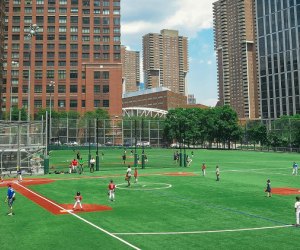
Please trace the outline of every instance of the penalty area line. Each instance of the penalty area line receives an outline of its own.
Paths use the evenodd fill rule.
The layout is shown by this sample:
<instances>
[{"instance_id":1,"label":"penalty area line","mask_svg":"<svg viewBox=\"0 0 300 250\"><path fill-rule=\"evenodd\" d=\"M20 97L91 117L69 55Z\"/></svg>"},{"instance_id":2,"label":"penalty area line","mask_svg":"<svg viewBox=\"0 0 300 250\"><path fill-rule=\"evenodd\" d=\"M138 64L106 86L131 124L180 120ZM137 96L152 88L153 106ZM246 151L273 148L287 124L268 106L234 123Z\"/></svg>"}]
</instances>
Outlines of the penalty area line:
<instances>
[{"instance_id":1,"label":"penalty area line","mask_svg":"<svg viewBox=\"0 0 300 250\"><path fill-rule=\"evenodd\" d=\"M124 240L117 236L98 226L87 220L68 210L66 210L61 206L36 193L22 185L16 182L15 184L16 184L22 188L48 202L58 207L59 209L64 210L71 215L86 223L95 228L118 240L134 249L138 250L142 250L141 249Z\"/></svg>"},{"instance_id":2,"label":"penalty area line","mask_svg":"<svg viewBox=\"0 0 300 250\"><path fill-rule=\"evenodd\" d=\"M190 234L199 234L216 233L235 232L245 231L249 231L262 230L271 229L284 228L291 227L294 225L284 225L280 226L265 227L255 228L250 228L232 229L218 230L200 231L181 232L156 232L132 233L112 233L115 235L171 235Z\"/></svg>"}]
</instances>

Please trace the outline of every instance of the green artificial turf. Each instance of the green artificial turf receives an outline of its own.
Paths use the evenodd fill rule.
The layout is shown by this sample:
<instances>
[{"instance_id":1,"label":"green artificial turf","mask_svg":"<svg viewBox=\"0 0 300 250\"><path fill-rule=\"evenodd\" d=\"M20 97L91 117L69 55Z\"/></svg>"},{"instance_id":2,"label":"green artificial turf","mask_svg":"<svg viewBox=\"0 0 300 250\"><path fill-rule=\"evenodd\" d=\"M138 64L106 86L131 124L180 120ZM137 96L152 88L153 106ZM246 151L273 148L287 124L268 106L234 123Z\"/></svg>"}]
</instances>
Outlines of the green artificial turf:
<instances>
[{"instance_id":1,"label":"green artificial turf","mask_svg":"<svg viewBox=\"0 0 300 250\"><path fill-rule=\"evenodd\" d=\"M190 167L181 167L174 163L173 154L175 150L165 149L146 149L149 161L144 170L139 166L138 185L133 183L128 189L124 180L127 164L133 165L133 158L129 158L131 149L127 149L127 161L125 166L122 161L123 149L100 149L100 170L90 174L86 166L84 174L54 174L55 171L68 171L69 162L77 155L75 150L50 151L50 174L35 178L52 178L54 182L42 185L27 186L32 190L59 204L73 204L75 192L80 191L83 197L83 204L100 204L113 207L111 211L79 213L79 218L68 214L54 215L17 192L17 199L14 205L15 216L6 216L7 206L3 201L0 205L0 249L44 249L134 249L120 240L122 239L140 249L293 249L297 249L297 240L300 229L295 227L274 228L278 226L290 225L295 222L294 204L296 195L281 196L273 194L272 198L267 198L264 192L266 180L270 178L272 188L281 187L300 188L299 176L291 176L293 161L299 162L299 155L292 153L278 153L211 150L187 150L187 154L195 153ZM115 202L108 201L107 187L111 178L118 185ZM215 181L215 165L219 165L221 173L219 182ZM203 178L200 167L204 161L207 166L207 175ZM81 155L87 162L89 151L85 150L80 150ZM1 187L0 194L4 201L7 188ZM254 230L250 228L262 228L271 227L268 229ZM95 157L95 149L90 153ZM101 159L102 150L105 158ZM25 176L25 180L33 177ZM99 229L107 230L107 234ZM141 155L141 149L137 152ZM114 238L111 234L119 238Z\"/></svg>"}]
</instances>

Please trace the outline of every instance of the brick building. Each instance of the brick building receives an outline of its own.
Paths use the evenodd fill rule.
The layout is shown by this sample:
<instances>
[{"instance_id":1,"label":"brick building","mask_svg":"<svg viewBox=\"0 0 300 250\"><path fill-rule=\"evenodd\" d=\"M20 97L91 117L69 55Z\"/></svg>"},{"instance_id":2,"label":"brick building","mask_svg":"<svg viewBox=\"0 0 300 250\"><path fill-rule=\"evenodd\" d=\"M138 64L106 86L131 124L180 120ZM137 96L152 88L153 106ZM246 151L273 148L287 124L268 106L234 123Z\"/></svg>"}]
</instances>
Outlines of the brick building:
<instances>
[{"instance_id":1,"label":"brick building","mask_svg":"<svg viewBox=\"0 0 300 250\"><path fill-rule=\"evenodd\" d=\"M123 108L134 107L144 107L160 109L168 111L170 109L184 107L187 105L187 97L181 94L170 91L170 89L163 87L154 88L130 93L123 94Z\"/></svg>"},{"instance_id":2,"label":"brick building","mask_svg":"<svg viewBox=\"0 0 300 250\"><path fill-rule=\"evenodd\" d=\"M27 1L15 0L13 1L5 1L6 7L6 28L5 35L7 39L5 49L6 60L4 90L2 110L9 111L11 103L19 108L24 107L30 111L31 117L39 108L49 108L50 91L52 95L52 109L62 111L76 111L81 113L99 108L107 109L110 115L120 115L122 111L122 80L120 18L120 0L31 0ZM14 66L13 61L18 61L18 69ZM55 86L48 86L51 81ZM38 27L33 34L32 29Z\"/></svg>"},{"instance_id":3,"label":"brick building","mask_svg":"<svg viewBox=\"0 0 300 250\"><path fill-rule=\"evenodd\" d=\"M3 73L3 68L4 50L4 34L5 16L5 3L4 1L0 1L0 107L2 106L2 99ZM1 107L0 110L0 121L2 118L2 112Z\"/></svg>"},{"instance_id":4,"label":"brick building","mask_svg":"<svg viewBox=\"0 0 300 250\"><path fill-rule=\"evenodd\" d=\"M122 69L123 75L123 93L139 91L140 77L140 52L138 51L134 51L128 50L125 46L121 46L121 52L123 71Z\"/></svg>"}]
</instances>

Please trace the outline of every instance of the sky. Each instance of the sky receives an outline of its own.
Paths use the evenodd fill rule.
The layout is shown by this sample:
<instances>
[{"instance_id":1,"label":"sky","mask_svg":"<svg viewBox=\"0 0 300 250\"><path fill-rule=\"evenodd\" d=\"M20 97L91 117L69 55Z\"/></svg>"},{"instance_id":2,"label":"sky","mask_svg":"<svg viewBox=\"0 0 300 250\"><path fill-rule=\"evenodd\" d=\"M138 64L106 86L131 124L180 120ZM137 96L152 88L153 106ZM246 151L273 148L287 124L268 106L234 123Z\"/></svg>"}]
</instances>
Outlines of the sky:
<instances>
[{"instance_id":1,"label":"sky","mask_svg":"<svg viewBox=\"0 0 300 250\"><path fill-rule=\"evenodd\" d=\"M122 45L128 46L128 49L138 51L142 54L142 36L151 33L159 33L163 29L174 29L179 31L179 35L188 37L189 41L189 69L187 81L188 83L188 94L194 94L198 104L199 103L210 106L215 106L218 98L216 60L214 48L213 26L212 3L217 0L121 0L121 9Z\"/></svg>"}]
</instances>

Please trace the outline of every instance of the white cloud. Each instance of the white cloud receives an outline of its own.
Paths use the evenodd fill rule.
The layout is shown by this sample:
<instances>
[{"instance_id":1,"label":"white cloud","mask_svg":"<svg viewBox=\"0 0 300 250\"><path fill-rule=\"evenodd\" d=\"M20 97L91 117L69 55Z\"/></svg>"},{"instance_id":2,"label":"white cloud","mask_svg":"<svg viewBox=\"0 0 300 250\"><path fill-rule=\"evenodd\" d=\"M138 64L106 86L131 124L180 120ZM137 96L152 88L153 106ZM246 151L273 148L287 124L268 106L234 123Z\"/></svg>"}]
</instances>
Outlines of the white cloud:
<instances>
[{"instance_id":1,"label":"white cloud","mask_svg":"<svg viewBox=\"0 0 300 250\"><path fill-rule=\"evenodd\" d=\"M148 33L159 33L161 29L174 29L179 30L179 34L189 37L194 37L197 33L203 29L212 28L213 21L212 14L212 3L216 0L171 0L123 0L121 8L122 18L122 35L123 45L134 41L133 36L135 36L135 41L137 36L141 37Z\"/></svg>"}]
</instances>

